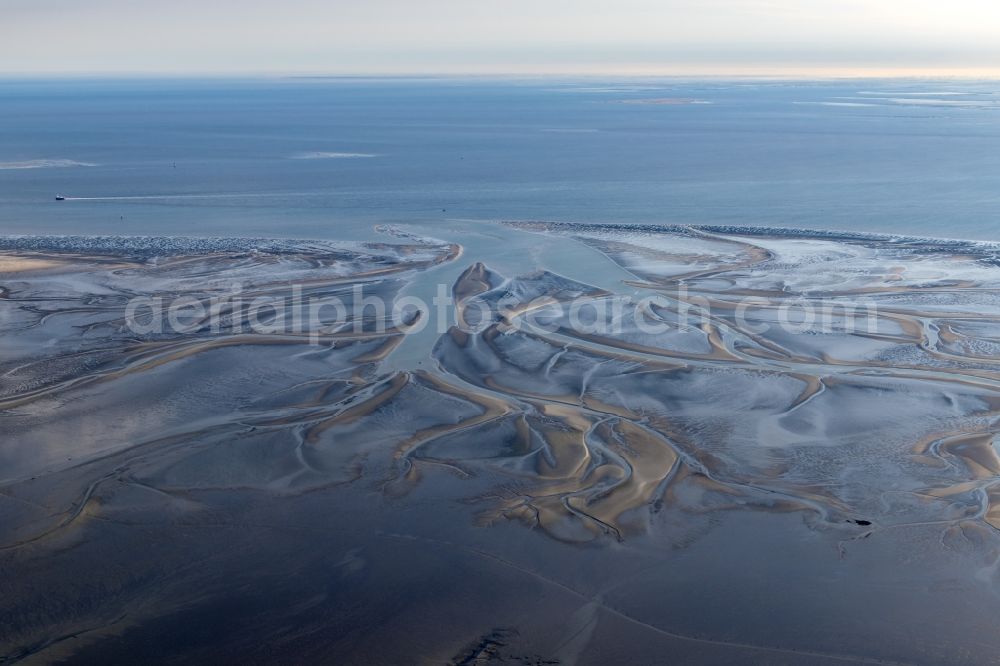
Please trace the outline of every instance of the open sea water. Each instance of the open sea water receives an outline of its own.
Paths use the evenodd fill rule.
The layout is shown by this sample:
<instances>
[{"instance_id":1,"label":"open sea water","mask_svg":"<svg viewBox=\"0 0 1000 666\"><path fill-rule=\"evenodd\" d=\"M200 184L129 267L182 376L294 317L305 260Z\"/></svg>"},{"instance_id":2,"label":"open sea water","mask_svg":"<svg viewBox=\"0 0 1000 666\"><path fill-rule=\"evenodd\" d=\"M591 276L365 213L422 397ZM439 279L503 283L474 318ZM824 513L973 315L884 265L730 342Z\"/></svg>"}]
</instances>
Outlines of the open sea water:
<instances>
[{"instance_id":1,"label":"open sea water","mask_svg":"<svg viewBox=\"0 0 1000 666\"><path fill-rule=\"evenodd\" d=\"M379 223L417 224L422 230L497 219L611 223L736 225L856 231L1000 241L1000 83L967 81L834 81L830 82L552 79L517 80L287 78L226 80L40 80L0 80L0 234L111 234L359 238Z\"/></svg>"}]
</instances>

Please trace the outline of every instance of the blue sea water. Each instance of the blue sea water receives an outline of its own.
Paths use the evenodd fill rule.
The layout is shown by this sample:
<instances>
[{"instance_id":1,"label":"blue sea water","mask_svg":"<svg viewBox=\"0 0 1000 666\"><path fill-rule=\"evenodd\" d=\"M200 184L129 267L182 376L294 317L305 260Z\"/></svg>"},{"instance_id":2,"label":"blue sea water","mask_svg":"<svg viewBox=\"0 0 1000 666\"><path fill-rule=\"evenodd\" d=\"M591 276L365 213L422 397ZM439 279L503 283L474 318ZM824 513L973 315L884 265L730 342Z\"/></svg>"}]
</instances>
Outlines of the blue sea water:
<instances>
[{"instance_id":1,"label":"blue sea water","mask_svg":"<svg viewBox=\"0 0 1000 666\"><path fill-rule=\"evenodd\" d=\"M0 82L0 233L190 235L344 238L364 236L376 222L417 223L424 229L461 220L521 219L617 223L714 224L883 232L906 235L1000 240L1000 83L912 80L831 82L550 79L516 80L287 78L228 80L7 80Z\"/></svg>"}]
</instances>

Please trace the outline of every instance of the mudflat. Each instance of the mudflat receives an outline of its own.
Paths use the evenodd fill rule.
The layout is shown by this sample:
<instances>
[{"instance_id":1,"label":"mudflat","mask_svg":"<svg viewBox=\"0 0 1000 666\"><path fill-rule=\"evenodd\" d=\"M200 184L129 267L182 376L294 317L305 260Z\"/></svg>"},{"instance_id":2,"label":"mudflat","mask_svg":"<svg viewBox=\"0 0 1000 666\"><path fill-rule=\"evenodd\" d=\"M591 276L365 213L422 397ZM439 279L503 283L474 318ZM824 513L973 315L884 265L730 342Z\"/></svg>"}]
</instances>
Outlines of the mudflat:
<instances>
[{"instance_id":1,"label":"mudflat","mask_svg":"<svg viewBox=\"0 0 1000 666\"><path fill-rule=\"evenodd\" d=\"M569 275L552 265L510 275L492 264L490 251L388 229L380 242L64 238L9 241L0 255L0 654L8 661L85 663L121 659L266 660L387 663L992 663L999 651L1000 461L994 440L1000 415L1000 247L985 243L742 229L509 223L500 235L565 246L609 264ZM446 318L419 304L395 313L393 305L444 276L453 308ZM157 306L177 305L171 322Z\"/></svg>"}]
</instances>

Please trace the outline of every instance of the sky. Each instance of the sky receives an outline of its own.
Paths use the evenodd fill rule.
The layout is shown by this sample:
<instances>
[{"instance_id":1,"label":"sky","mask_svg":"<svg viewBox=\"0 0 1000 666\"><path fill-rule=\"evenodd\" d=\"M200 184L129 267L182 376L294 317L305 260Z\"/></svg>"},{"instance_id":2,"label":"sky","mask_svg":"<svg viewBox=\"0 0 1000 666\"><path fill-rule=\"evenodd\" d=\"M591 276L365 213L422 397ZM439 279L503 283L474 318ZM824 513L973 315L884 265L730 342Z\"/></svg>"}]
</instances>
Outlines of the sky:
<instances>
[{"instance_id":1,"label":"sky","mask_svg":"<svg viewBox=\"0 0 1000 666\"><path fill-rule=\"evenodd\" d=\"M830 75L941 74L1000 76L1000 0L276 0L0 0L0 74L161 74L593 74Z\"/></svg>"}]
</instances>

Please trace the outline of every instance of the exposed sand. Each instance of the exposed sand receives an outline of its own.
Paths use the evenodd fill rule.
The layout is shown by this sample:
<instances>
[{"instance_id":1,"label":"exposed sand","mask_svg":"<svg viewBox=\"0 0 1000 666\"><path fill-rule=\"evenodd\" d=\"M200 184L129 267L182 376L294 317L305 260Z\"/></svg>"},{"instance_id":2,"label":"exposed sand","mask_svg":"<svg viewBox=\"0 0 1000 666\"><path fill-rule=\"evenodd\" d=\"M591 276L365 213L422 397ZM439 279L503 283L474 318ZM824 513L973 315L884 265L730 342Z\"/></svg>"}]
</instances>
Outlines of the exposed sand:
<instances>
[{"instance_id":1,"label":"exposed sand","mask_svg":"<svg viewBox=\"0 0 1000 666\"><path fill-rule=\"evenodd\" d=\"M1000 646L1000 456L1000 270L985 250L884 241L675 229L656 231L531 223L516 232L554 236L585 265L597 249L635 280L616 292L594 272L596 286L541 268L518 276L492 267L490 254L389 229L398 242L267 250L107 253L6 251L0 258L0 472L0 659L52 662L211 660L365 663L993 663ZM247 333L244 313L230 307L216 330L202 317L185 333L134 334L122 325L128 297L167 294L209 303L239 281L244 297L352 298L355 284L387 299L450 264L458 321L409 366L394 365L394 357L411 342L404 327L377 329L374 314L350 321L319 320L315 330ZM660 299L650 306L623 299L618 317L673 324L655 335L630 322L611 332L574 329L570 302L607 305L638 286ZM857 304L876 303L875 313L847 311L791 332L776 325L786 302ZM480 307L502 304L505 314L486 319Z\"/></svg>"},{"instance_id":2,"label":"exposed sand","mask_svg":"<svg viewBox=\"0 0 1000 666\"><path fill-rule=\"evenodd\" d=\"M20 273L30 271L35 271L58 267L60 263L59 261L45 258L4 254L0 253L0 274Z\"/></svg>"}]
</instances>

